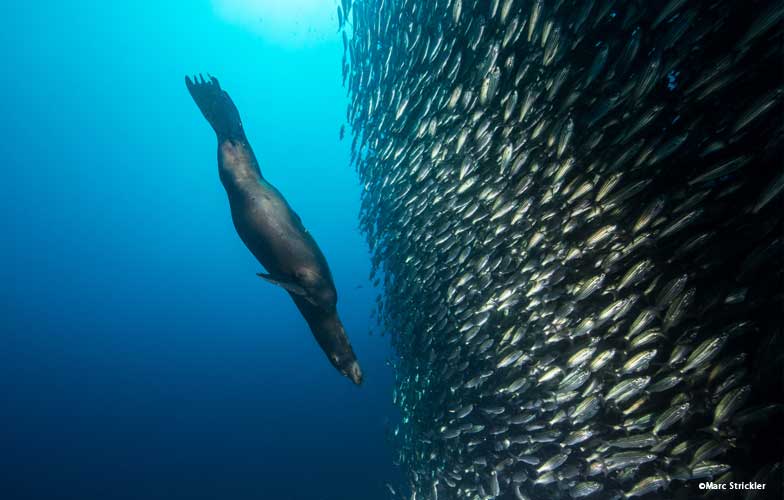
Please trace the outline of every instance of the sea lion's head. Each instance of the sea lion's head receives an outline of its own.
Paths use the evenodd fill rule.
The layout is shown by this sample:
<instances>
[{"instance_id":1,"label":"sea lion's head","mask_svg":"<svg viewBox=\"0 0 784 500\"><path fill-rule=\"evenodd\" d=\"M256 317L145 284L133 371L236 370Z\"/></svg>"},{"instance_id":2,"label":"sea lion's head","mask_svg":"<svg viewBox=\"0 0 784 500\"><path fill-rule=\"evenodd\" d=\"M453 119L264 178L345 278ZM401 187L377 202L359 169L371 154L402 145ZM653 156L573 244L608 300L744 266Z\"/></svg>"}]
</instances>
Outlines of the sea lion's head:
<instances>
[{"instance_id":1,"label":"sea lion's head","mask_svg":"<svg viewBox=\"0 0 784 500\"><path fill-rule=\"evenodd\" d=\"M362 385L363 375L361 369L356 359L344 360L336 359L338 360L333 360L333 363L343 375L347 377L357 385Z\"/></svg>"},{"instance_id":2,"label":"sea lion's head","mask_svg":"<svg viewBox=\"0 0 784 500\"><path fill-rule=\"evenodd\" d=\"M338 371L358 385L361 385L363 378L362 372L344 329L342 323L335 313L333 321L325 322L326 330L323 332L328 339L329 351L322 343L322 347L333 365Z\"/></svg>"},{"instance_id":3,"label":"sea lion's head","mask_svg":"<svg viewBox=\"0 0 784 500\"><path fill-rule=\"evenodd\" d=\"M327 308L317 305L298 294L292 293L291 295L307 322L317 342L324 352L329 360L338 371L358 385L362 384L363 375L345 330L334 305Z\"/></svg>"}]
</instances>

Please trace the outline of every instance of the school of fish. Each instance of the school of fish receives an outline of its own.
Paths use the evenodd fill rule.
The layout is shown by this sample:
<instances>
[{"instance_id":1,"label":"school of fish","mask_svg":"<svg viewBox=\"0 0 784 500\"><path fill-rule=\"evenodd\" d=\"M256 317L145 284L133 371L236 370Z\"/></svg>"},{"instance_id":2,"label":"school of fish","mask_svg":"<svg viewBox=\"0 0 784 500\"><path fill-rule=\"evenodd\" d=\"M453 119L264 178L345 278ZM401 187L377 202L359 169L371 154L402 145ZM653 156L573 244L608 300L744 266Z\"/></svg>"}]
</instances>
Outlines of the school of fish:
<instances>
[{"instance_id":1,"label":"school of fish","mask_svg":"<svg viewBox=\"0 0 784 500\"><path fill-rule=\"evenodd\" d=\"M392 434L405 484L389 485L391 498L419 499L726 498L727 492L698 489L699 482L765 484L767 489L744 489L737 498L781 498L784 423L782 311L784 307L784 207L782 50L784 5L781 1L445 0L343 0L337 11L345 49L342 70L350 101L347 113L353 163L364 187L359 221L371 247L381 326L391 337L396 354L394 399L401 417Z\"/></svg>"}]
</instances>

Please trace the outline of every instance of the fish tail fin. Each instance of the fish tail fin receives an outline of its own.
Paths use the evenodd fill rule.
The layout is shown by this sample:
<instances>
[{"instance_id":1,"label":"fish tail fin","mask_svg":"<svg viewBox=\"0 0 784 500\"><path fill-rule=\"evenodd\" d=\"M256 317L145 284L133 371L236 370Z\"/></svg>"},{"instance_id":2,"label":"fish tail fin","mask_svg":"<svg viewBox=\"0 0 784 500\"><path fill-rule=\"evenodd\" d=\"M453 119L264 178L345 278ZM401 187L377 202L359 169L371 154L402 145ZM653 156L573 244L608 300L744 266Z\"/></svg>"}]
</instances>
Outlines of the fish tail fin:
<instances>
[{"instance_id":1,"label":"fish tail fin","mask_svg":"<svg viewBox=\"0 0 784 500\"><path fill-rule=\"evenodd\" d=\"M244 140L245 136L238 110L227 92L222 90L217 79L209 75L206 81L200 74L198 77L194 76L192 80L186 75L185 83L193 99L214 130L219 140Z\"/></svg>"}]
</instances>

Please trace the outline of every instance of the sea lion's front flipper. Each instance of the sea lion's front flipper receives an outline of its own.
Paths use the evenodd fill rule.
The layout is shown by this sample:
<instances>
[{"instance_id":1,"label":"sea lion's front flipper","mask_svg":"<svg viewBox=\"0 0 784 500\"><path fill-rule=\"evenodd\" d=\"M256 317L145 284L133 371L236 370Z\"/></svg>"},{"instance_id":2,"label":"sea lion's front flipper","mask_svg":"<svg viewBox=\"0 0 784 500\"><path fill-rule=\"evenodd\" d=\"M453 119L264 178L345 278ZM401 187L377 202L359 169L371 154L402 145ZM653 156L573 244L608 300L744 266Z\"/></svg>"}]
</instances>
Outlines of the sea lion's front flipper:
<instances>
[{"instance_id":1,"label":"sea lion's front flipper","mask_svg":"<svg viewBox=\"0 0 784 500\"><path fill-rule=\"evenodd\" d=\"M313 298L307 293L306 289L297 284L285 280L285 279L268 274L260 273L256 273L259 277L275 285L280 286L286 290L297 295L301 296L313 304L317 305Z\"/></svg>"}]
</instances>

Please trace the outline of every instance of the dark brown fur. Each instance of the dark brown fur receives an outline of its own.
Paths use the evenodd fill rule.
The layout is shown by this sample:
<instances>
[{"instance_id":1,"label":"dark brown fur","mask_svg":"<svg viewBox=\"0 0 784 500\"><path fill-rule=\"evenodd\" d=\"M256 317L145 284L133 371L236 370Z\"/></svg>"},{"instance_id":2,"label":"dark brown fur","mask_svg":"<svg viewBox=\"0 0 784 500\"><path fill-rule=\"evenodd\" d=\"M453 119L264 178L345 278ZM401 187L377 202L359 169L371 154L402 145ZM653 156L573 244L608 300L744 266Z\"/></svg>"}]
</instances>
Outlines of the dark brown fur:
<instances>
[{"instance_id":1,"label":"dark brown fur","mask_svg":"<svg viewBox=\"0 0 784 500\"><path fill-rule=\"evenodd\" d=\"M326 259L313 238L278 190L264 179L253 151L245 135L237 110L227 93L223 91L215 78L192 80L186 77L186 85L197 104L215 131L218 139L218 161L220 178L228 196L234 225L242 241L269 273L268 278L277 282L286 288L309 326L315 338L333 365L343 374L359 385L362 380L361 371L336 309L337 293Z\"/></svg>"}]
</instances>

